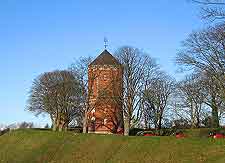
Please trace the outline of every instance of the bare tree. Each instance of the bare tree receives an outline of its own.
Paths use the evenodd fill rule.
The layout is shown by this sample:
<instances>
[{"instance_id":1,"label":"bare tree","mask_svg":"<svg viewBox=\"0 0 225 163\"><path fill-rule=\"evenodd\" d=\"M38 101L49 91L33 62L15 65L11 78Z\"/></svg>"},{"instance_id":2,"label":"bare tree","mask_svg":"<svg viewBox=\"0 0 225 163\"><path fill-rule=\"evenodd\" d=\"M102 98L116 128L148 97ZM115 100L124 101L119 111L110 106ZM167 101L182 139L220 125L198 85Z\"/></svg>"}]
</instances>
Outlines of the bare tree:
<instances>
[{"instance_id":1,"label":"bare tree","mask_svg":"<svg viewBox=\"0 0 225 163\"><path fill-rule=\"evenodd\" d=\"M140 50L139 49L127 46L126 46L119 48L116 52L116 56L120 62L123 66L123 94L120 98L120 103L121 101L123 105L124 127L124 135L129 135L129 129L133 126L140 120L142 112L143 105L142 107L142 105L143 89L144 91L147 85L147 81L157 68L157 66L152 58L151 58L146 54Z\"/></svg>"},{"instance_id":2,"label":"bare tree","mask_svg":"<svg viewBox=\"0 0 225 163\"><path fill-rule=\"evenodd\" d=\"M175 81L169 76L164 73L160 73L157 78L153 78L148 81L147 82L147 86L145 90L144 91L143 101L144 109L143 114L144 118L144 122L149 125L147 126L150 127L152 123L153 124L155 129L161 130L163 120L165 117L165 112L167 108L169 100L170 97L174 89L175 83Z\"/></svg>"},{"instance_id":3,"label":"bare tree","mask_svg":"<svg viewBox=\"0 0 225 163\"><path fill-rule=\"evenodd\" d=\"M207 72L203 72L203 73L201 76L202 80L201 78L202 89L203 87L205 95L205 104L212 108L211 125L213 127L219 127L219 120L221 120L222 119L224 114L225 114L224 110L224 106L223 108L225 102L224 98L225 97L220 95L221 91L221 88L215 80L216 80L214 76L210 75L209 76Z\"/></svg>"},{"instance_id":4,"label":"bare tree","mask_svg":"<svg viewBox=\"0 0 225 163\"><path fill-rule=\"evenodd\" d=\"M210 101L212 110L212 118L214 122L214 127L218 127L218 110L219 106L215 107L217 102L219 98L225 101L225 83L224 85L225 77L225 31L225 24L221 24L214 27L210 27L205 30L198 32L194 32L189 36L187 40L184 41L183 46L184 48L178 54L176 59L178 64L182 65L185 68L190 68L195 73L197 73L204 77L202 88L203 87L208 91L208 99L212 100Z\"/></svg>"},{"instance_id":5,"label":"bare tree","mask_svg":"<svg viewBox=\"0 0 225 163\"><path fill-rule=\"evenodd\" d=\"M179 117L184 119L185 116L181 113L185 113L189 118L186 118L186 120L190 119L191 125L192 128L196 128L200 127L202 118L204 118L205 109L204 104L206 97L205 96L204 90L201 84L201 79L196 75L191 75L187 76L186 77L186 78L178 83L177 86L177 96L179 96L179 100L177 103L179 111L179 112L183 115Z\"/></svg>"},{"instance_id":6,"label":"bare tree","mask_svg":"<svg viewBox=\"0 0 225 163\"><path fill-rule=\"evenodd\" d=\"M223 0L190 0L193 2L199 4L203 6L202 9L202 18L205 19L213 21L217 20L221 22L221 21L224 22L225 20L225 9L224 11L225 5L225 1Z\"/></svg>"},{"instance_id":7,"label":"bare tree","mask_svg":"<svg viewBox=\"0 0 225 163\"><path fill-rule=\"evenodd\" d=\"M83 133L87 133L88 131L87 126L88 128L88 113L91 109L89 105L89 101L90 95L92 92L88 92L88 83L90 87L91 84L92 86L93 81L95 77L89 81L88 80L88 65L92 62L92 58L90 57L82 57L79 59L69 67L69 70L73 72L74 75L78 77L80 84L81 82L82 92L81 96L82 98L82 109L81 111L82 117Z\"/></svg>"},{"instance_id":8,"label":"bare tree","mask_svg":"<svg viewBox=\"0 0 225 163\"><path fill-rule=\"evenodd\" d=\"M76 115L80 113L81 105L81 89L79 81L77 80L71 72L67 71L52 71L54 72L49 72L39 75L34 81L31 89L29 95L27 110L33 112L37 115L44 113L45 114L49 114L52 121L54 131L58 130L61 131L64 129L67 130L68 125Z\"/></svg>"}]
</instances>

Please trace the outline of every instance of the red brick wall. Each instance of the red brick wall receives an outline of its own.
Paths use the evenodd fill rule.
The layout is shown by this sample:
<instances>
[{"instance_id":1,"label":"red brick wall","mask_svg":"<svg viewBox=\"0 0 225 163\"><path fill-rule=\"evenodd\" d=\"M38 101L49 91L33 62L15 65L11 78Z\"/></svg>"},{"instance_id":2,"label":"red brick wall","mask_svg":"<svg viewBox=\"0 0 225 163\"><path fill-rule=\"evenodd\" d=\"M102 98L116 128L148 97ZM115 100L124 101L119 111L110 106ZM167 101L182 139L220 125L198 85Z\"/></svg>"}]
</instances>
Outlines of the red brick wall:
<instances>
[{"instance_id":1,"label":"red brick wall","mask_svg":"<svg viewBox=\"0 0 225 163\"><path fill-rule=\"evenodd\" d=\"M94 66L90 66L88 71L89 85L89 106L90 110L89 115L89 131L100 132L104 132L115 133L122 129L123 125L122 110L121 100L120 100L122 93L122 67L104 66Z\"/></svg>"}]
</instances>

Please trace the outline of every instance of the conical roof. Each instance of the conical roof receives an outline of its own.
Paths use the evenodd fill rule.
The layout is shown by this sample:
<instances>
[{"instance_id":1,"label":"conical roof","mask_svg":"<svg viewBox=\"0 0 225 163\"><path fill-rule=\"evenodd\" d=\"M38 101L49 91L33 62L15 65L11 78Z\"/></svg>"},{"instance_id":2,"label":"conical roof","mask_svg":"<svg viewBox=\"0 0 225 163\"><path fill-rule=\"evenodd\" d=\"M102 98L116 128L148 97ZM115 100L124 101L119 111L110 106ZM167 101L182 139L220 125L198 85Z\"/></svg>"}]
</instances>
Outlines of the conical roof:
<instances>
[{"instance_id":1,"label":"conical roof","mask_svg":"<svg viewBox=\"0 0 225 163\"><path fill-rule=\"evenodd\" d=\"M90 66L97 65L115 65L119 66L121 65L117 59L110 54L107 50L104 50L90 65Z\"/></svg>"}]
</instances>

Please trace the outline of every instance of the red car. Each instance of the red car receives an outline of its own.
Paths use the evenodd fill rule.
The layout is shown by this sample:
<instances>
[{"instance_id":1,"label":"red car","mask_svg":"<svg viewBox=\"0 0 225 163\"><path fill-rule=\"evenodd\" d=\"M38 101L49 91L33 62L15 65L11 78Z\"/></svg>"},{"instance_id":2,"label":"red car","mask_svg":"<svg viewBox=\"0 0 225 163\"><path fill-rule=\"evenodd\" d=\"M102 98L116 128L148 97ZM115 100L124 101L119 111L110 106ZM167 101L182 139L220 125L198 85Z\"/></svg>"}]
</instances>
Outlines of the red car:
<instances>
[{"instance_id":1,"label":"red car","mask_svg":"<svg viewBox=\"0 0 225 163\"><path fill-rule=\"evenodd\" d=\"M159 136L156 134L148 133L144 133L143 137L144 136Z\"/></svg>"},{"instance_id":2,"label":"red car","mask_svg":"<svg viewBox=\"0 0 225 163\"><path fill-rule=\"evenodd\" d=\"M213 132L209 134L209 137L216 139L225 138L225 135L220 133L215 133Z\"/></svg>"},{"instance_id":3,"label":"red car","mask_svg":"<svg viewBox=\"0 0 225 163\"><path fill-rule=\"evenodd\" d=\"M225 136L222 134L218 133L214 135L213 138L216 139L221 138L225 138Z\"/></svg>"},{"instance_id":4,"label":"red car","mask_svg":"<svg viewBox=\"0 0 225 163\"><path fill-rule=\"evenodd\" d=\"M185 138L186 136L182 133L178 133L176 134L176 138L179 138L177 139L181 138Z\"/></svg>"}]
</instances>

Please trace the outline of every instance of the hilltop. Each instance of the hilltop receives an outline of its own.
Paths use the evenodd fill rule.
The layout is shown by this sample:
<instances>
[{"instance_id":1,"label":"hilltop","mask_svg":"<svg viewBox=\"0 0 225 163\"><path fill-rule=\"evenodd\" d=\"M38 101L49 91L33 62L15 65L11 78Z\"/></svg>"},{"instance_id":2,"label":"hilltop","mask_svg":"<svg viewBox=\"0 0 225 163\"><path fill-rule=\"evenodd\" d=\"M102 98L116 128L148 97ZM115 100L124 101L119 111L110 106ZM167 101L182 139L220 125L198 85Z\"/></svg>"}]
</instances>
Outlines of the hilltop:
<instances>
[{"instance_id":1,"label":"hilltop","mask_svg":"<svg viewBox=\"0 0 225 163\"><path fill-rule=\"evenodd\" d=\"M17 162L90 162L135 162L175 162L179 163L186 162L216 162L221 163L225 162L225 140L217 140L205 138L195 138L177 139L173 137L139 137L131 136L129 137L110 135L80 134L76 134L72 132L60 132L45 131L30 129L26 129L22 130L18 130L7 133L0 137L0 162L8 162L12 163Z\"/></svg>"}]
</instances>

